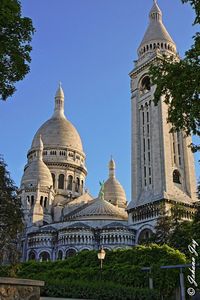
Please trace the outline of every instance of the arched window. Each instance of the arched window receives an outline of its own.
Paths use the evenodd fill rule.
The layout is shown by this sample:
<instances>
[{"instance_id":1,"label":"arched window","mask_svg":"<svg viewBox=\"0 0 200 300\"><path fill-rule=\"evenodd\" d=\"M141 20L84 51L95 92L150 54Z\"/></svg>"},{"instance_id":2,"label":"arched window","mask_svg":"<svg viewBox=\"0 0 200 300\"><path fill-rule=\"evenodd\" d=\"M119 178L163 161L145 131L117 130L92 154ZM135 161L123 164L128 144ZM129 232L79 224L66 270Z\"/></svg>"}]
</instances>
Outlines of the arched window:
<instances>
[{"instance_id":1,"label":"arched window","mask_svg":"<svg viewBox=\"0 0 200 300\"><path fill-rule=\"evenodd\" d=\"M40 201L40 205L43 206L43 196L41 196Z\"/></svg>"},{"instance_id":2,"label":"arched window","mask_svg":"<svg viewBox=\"0 0 200 300\"><path fill-rule=\"evenodd\" d=\"M84 181L82 179L81 181L81 192L83 192L84 185Z\"/></svg>"},{"instance_id":3,"label":"arched window","mask_svg":"<svg viewBox=\"0 0 200 300\"><path fill-rule=\"evenodd\" d=\"M76 250L74 249L68 249L66 252L65 258L71 257L76 255Z\"/></svg>"},{"instance_id":4,"label":"arched window","mask_svg":"<svg viewBox=\"0 0 200 300\"><path fill-rule=\"evenodd\" d=\"M152 231L149 229L144 229L144 231L143 229L139 235L138 240L138 244L140 244L144 243L149 240L152 235Z\"/></svg>"},{"instance_id":5,"label":"arched window","mask_svg":"<svg viewBox=\"0 0 200 300\"><path fill-rule=\"evenodd\" d=\"M58 253L57 259L60 260L62 260L63 256L63 254L62 250L59 250Z\"/></svg>"},{"instance_id":6,"label":"arched window","mask_svg":"<svg viewBox=\"0 0 200 300\"><path fill-rule=\"evenodd\" d=\"M150 77L149 76L145 76L141 81L140 88L141 94L144 94L150 91L151 87Z\"/></svg>"},{"instance_id":7,"label":"arched window","mask_svg":"<svg viewBox=\"0 0 200 300\"><path fill-rule=\"evenodd\" d=\"M31 199L31 206L35 205L34 204L34 196L32 194Z\"/></svg>"},{"instance_id":8,"label":"arched window","mask_svg":"<svg viewBox=\"0 0 200 300\"><path fill-rule=\"evenodd\" d=\"M75 192L79 192L80 188L80 180L77 176L76 180L75 191Z\"/></svg>"},{"instance_id":9,"label":"arched window","mask_svg":"<svg viewBox=\"0 0 200 300\"><path fill-rule=\"evenodd\" d=\"M47 205L47 197L45 197L44 202L44 206L46 209Z\"/></svg>"},{"instance_id":10,"label":"arched window","mask_svg":"<svg viewBox=\"0 0 200 300\"><path fill-rule=\"evenodd\" d=\"M68 176L68 181L67 188L68 190L72 190L73 176L71 175Z\"/></svg>"},{"instance_id":11,"label":"arched window","mask_svg":"<svg viewBox=\"0 0 200 300\"><path fill-rule=\"evenodd\" d=\"M31 197L27 196L27 201L29 205L30 203L30 198Z\"/></svg>"},{"instance_id":12,"label":"arched window","mask_svg":"<svg viewBox=\"0 0 200 300\"><path fill-rule=\"evenodd\" d=\"M55 189L55 174L53 173L51 173L53 182L53 186Z\"/></svg>"},{"instance_id":13,"label":"arched window","mask_svg":"<svg viewBox=\"0 0 200 300\"><path fill-rule=\"evenodd\" d=\"M62 174L60 174L58 180L58 188L60 189L64 189L64 175Z\"/></svg>"},{"instance_id":14,"label":"arched window","mask_svg":"<svg viewBox=\"0 0 200 300\"><path fill-rule=\"evenodd\" d=\"M30 251L28 256L28 260L36 260L36 256L34 251Z\"/></svg>"},{"instance_id":15,"label":"arched window","mask_svg":"<svg viewBox=\"0 0 200 300\"><path fill-rule=\"evenodd\" d=\"M48 252L44 251L40 253L39 258L40 261L49 261L50 259L50 254Z\"/></svg>"},{"instance_id":16,"label":"arched window","mask_svg":"<svg viewBox=\"0 0 200 300\"><path fill-rule=\"evenodd\" d=\"M180 177L181 177L179 171L178 170L174 170L173 173L173 182L179 184L181 184Z\"/></svg>"}]
</instances>

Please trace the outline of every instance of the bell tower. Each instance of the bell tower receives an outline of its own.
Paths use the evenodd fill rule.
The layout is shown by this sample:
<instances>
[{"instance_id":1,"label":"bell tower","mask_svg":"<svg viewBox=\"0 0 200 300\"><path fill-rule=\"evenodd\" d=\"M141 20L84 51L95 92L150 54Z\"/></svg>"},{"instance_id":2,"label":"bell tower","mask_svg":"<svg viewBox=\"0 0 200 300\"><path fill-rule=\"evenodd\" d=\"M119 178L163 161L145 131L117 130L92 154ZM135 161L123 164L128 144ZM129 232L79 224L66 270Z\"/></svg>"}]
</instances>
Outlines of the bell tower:
<instances>
[{"instance_id":1,"label":"bell tower","mask_svg":"<svg viewBox=\"0 0 200 300\"><path fill-rule=\"evenodd\" d=\"M168 108L162 98L156 107L153 100L156 87L151 84L150 78L148 73L151 65L159 62L163 55L170 56L174 56L175 59L179 59L175 44L165 27L162 21L162 13L156 1L154 0L153 6L149 14L149 24L143 39L138 49L138 58L133 69L130 73L131 83L131 105L132 109L131 113L132 117L131 131L132 143L131 173L132 179L132 199L128 207L129 219L129 225L138 230L138 235L135 239L139 240L142 234L147 236L153 230L160 211L161 203L169 213L176 202L185 207L185 214L183 218L190 219L194 211L194 203L196 200L196 182L193 155L189 146L191 142L191 138L185 136L184 132L169 133L171 126L167 121Z\"/></svg>"}]
</instances>

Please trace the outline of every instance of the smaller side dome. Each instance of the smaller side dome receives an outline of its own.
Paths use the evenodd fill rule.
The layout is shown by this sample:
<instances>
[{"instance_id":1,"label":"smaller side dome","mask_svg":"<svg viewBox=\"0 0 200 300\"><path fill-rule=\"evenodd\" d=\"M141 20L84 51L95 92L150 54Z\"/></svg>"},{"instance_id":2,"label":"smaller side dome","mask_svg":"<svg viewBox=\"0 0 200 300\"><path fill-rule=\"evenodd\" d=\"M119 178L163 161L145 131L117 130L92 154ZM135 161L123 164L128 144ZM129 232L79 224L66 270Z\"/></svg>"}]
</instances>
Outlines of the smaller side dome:
<instances>
[{"instance_id":1,"label":"smaller side dome","mask_svg":"<svg viewBox=\"0 0 200 300\"><path fill-rule=\"evenodd\" d=\"M125 192L122 186L115 176L115 162L112 157L109 163L109 177L105 183L104 184L104 196L105 200L106 200L114 205L122 208L126 208L127 206L127 202Z\"/></svg>"},{"instance_id":2,"label":"smaller side dome","mask_svg":"<svg viewBox=\"0 0 200 300\"><path fill-rule=\"evenodd\" d=\"M43 143L40 134L37 145L37 148L34 159L28 165L25 169L24 172L21 182L21 186L23 185L26 187L33 187L37 185L49 187L53 186L53 182L51 174L49 169L43 161L42 158L43 147Z\"/></svg>"}]
</instances>

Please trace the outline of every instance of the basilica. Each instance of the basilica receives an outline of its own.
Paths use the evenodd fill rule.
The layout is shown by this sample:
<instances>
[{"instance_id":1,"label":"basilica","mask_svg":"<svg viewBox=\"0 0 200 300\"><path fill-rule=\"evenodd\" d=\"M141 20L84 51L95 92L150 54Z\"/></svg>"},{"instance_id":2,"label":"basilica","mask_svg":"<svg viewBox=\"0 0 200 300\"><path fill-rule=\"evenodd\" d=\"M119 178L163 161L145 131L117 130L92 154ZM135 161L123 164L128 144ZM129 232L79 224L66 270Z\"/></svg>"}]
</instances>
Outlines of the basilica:
<instances>
[{"instance_id":1,"label":"basilica","mask_svg":"<svg viewBox=\"0 0 200 300\"><path fill-rule=\"evenodd\" d=\"M25 231L22 242L23 261L32 260L51 260L64 259L75 254L79 251L104 248L108 250L132 247L143 239L150 236L163 209L170 214L173 210L174 205L178 203L183 207L182 218L188 220L192 218L195 211L196 195L196 184L193 154L188 146L191 142L191 138L185 136L183 132L170 133L171 126L167 121L167 107L162 98L157 106L154 105L153 98L156 87L152 85L148 73L150 66L162 59L163 55L172 56L179 61L176 45L167 31L162 21L162 12L155 0L149 15L149 25L142 41L138 49L138 58L133 69L130 73L131 85L131 113L132 117L131 132L132 141L131 150L131 173L132 191L131 202L127 204L126 193L116 177L116 164L112 157L108 165L108 179L101 185L100 194L94 198L85 187L87 172L85 163L86 157L81 139L77 130L65 115L64 110L64 92L60 84L55 96L55 107L52 117L41 126L34 136L31 147L27 154L27 161L21 181L20 192L25 225Z\"/></svg>"}]
</instances>

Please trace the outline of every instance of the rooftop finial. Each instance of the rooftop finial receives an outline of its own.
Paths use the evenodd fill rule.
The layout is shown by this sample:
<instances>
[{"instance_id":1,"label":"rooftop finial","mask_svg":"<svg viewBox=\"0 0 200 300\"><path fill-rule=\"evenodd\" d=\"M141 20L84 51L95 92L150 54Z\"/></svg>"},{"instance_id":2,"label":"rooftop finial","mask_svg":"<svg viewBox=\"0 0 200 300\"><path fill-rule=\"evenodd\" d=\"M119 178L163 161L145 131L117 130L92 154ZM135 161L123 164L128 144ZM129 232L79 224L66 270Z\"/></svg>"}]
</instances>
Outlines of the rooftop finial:
<instances>
[{"instance_id":1,"label":"rooftop finial","mask_svg":"<svg viewBox=\"0 0 200 300\"><path fill-rule=\"evenodd\" d=\"M64 117L64 93L62 88L61 81L59 81L59 86L56 93L55 98L55 102L54 117Z\"/></svg>"},{"instance_id":2,"label":"rooftop finial","mask_svg":"<svg viewBox=\"0 0 200 300\"><path fill-rule=\"evenodd\" d=\"M109 177L115 177L115 160L114 162L113 158L111 154L111 159L109 163Z\"/></svg>"}]
</instances>

